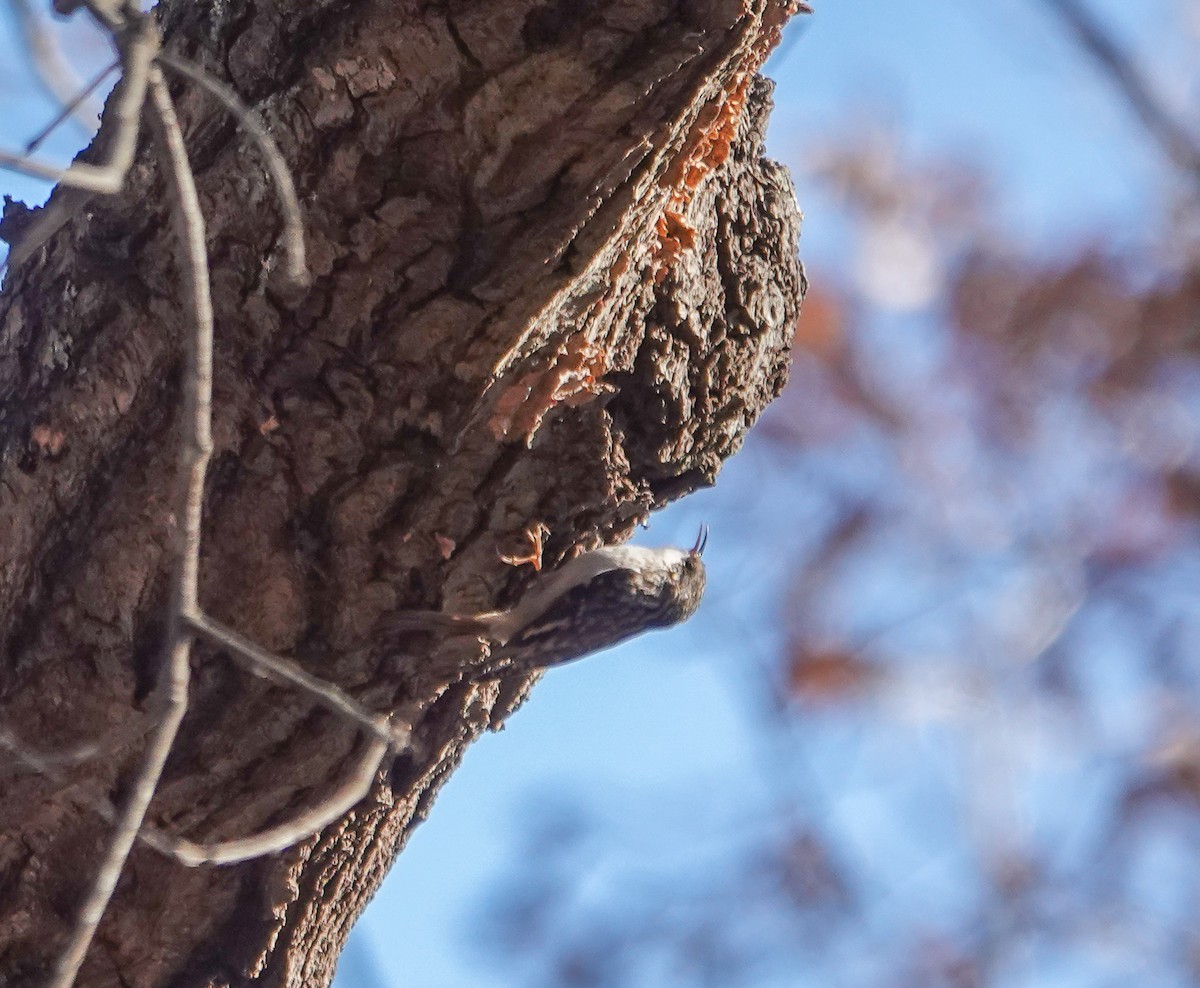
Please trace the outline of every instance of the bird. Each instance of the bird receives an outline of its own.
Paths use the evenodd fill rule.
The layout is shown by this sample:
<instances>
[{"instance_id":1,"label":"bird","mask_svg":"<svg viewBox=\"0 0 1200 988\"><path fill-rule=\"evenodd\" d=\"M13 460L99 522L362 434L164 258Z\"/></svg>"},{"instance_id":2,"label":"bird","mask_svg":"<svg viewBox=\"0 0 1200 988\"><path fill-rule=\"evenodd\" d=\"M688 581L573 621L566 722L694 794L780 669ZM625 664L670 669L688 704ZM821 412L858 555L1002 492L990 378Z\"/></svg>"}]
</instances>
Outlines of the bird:
<instances>
[{"instance_id":1,"label":"bird","mask_svg":"<svg viewBox=\"0 0 1200 988\"><path fill-rule=\"evenodd\" d=\"M409 611L396 613L387 623L392 635L425 630L480 638L489 643L489 660L471 678L502 672L529 671L562 664L612 646L651 629L670 627L688 619L697 610L706 586L706 572L702 557L708 541L708 526L702 526L695 543L689 551L673 547L608 546L583 553L552 571L540 575L511 609L459 616L437 611Z\"/></svg>"}]
</instances>

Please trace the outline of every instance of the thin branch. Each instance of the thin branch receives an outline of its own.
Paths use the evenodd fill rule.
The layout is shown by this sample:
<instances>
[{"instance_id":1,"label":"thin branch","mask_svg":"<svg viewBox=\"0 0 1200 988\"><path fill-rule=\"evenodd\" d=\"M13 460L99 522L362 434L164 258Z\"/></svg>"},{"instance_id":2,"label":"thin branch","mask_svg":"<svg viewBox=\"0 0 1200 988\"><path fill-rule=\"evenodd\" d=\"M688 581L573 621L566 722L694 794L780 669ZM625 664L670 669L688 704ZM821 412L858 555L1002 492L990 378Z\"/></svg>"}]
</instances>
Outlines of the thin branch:
<instances>
[{"instance_id":1,"label":"thin branch","mask_svg":"<svg viewBox=\"0 0 1200 988\"><path fill-rule=\"evenodd\" d=\"M174 836L155 826L143 825L136 838L156 851L189 867L229 864L282 851L311 836L346 813L366 795L390 747L389 742L376 739L371 740L346 780L316 806L286 821L247 837L222 841L202 843ZM34 750L7 731L0 729L0 745L12 753L20 762L41 775L56 782L71 784L62 768L86 760L101 747L95 744L52 753ZM105 821L114 824L118 821L117 811L109 801L84 782L78 798Z\"/></svg>"},{"instance_id":2,"label":"thin branch","mask_svg":"<svg viewBox=\"0 0 1200 988\"><path fill-rule=\"evenodd\" d=\"M296 662L270 653L238 633L201 613L189 616L186 621L197 636L220 648L227 650L234 658L242 660L264 674L297 687L323 706L370 733L373 737L398 750L408 746L410 734L408 727L393 727L386 716L372 713L339 688L304 671Z\"/></svg>"},{"instance_id":3,"label":"thin branch","mask_svg":"<svg viewBox=\"0 0 1200 988\"><path fill-rule=\"evenodd\" d=\"M1146 130L1160 145L1171 160L1195 180L1200 182L1200 140L1193 134L1163 106L1149 81L1116 43L1102 24L1082 0L1042 0L1045 4L1059 16L1074 34L1083 48L1112 80Z\"/></svg>"},{"instance_id":4,"label":"thin branch","mask_svg":"<svg viewBox=\"0 0 1200 988\"><path fill-rule=\"evenodd\" d=\"M187 59L165 52L160 52L157 57L158 62L205 89L221 102L238 123L256 142L274 182L284 228L282 237L287 261L286 275L294 284L308 284L308 274L306 266L303 220L299 202L291 172L283 156L260 115L244 104L233 89Z\"/></svg>"},{"instance_id":5,"label":"thin branch","mask_svg":"<svg viewBox=\"0 0 1200 988\"><path fill-rule=\"evenodd\" d=\"M27 746L7 729L0 729L0 746L12 754L22 764L38 774L53 778L57 777L56 770L64 766L71 766L90 760L102 752L102 746L97 742L89 742L70 748L48 751Z\"/></svg>"},{"instance_id":6,"label":"thin branch","mask_svg":"<svg viewBox=\"0 0 1200 988\"><path fill-rule=\"evenodd\" d=\"M30 0L8 0L9 11L21 34L27 56L36 76L50 95L63 106L64 111L59 120L71 115L79 126L89 134L94 131L101 107L89 98L96 85L84 89L82 94L72 97L80 88L80 82L58 43L56 37L36 10Z\"/></svg>"},{"instance_id":7,"label":"thin branch","mask_svg":"<svg viewBox=\"0 0 1200 988\"><path fill-rule=\"evenodd\" d=\"M65 170L58 166L38 161L24 154L15 154L0 149L0 167L50 182L54 182L87 191L111 194L120 190L126 172L117 169L80 162L75 163Z\"/></svg>"},{"instance_id":8,"label":"thin branch","mask_svg":"<svg viewBox=\"0 0 1200 988\"><path fill-rule=\"evenodd\" d=\"M37 162L27 156L16 156L0 150L0 166L58 182L72 189L109 194L119 191L132 164L138 143L140 116L145 100L148 75L159 46L158 34L152 16L142 14L133 24L116 35L122 74L111 101L111 116L106 114L96 141L110 139L104 163L97 165L77 161L65 170ZM16 268L27 259L74 214L86 199L60 203L61 190L25 232L19 243L12 246L7 258L7 266Z\"/></svg>"},{"instance_id":9,"label":"thin branch","mask_svg":"<svg viewBox=\"0 0 1200 988\"><path fill-rule=\"evenodd\" d=\"M152 17L146 16L139 19L132 28L118 37L121 58L122 78L114 100L111 132L112 138L105 161L100 164L77 162L65 169L39 162L26 156L0 151L0 165L32 176L91 191L111 194L120 191L136 150L141 109L144 103L149 70L158 50L158 37ZM100 136L105 136L109 131L107 117Z\"/></svg>"},{"instance_id":10,"label":"thin branch","mask_svg":"<svg viewBox=\"0 0 1200 988\"><path fill-rule=\"evenodd\" d=\"M167 703L163 719L152 733L146 751L92 887L84 901L67 946L60 955L49 988L71 988L139 832L187 707L191 633L184 619L198 612L198 579L202 500L206 468L211 449L212 310L208 276L204 223L184 143L166 83L159 68L149 68L148 83L157 135L171 176L183 281L189 297L194 334L187 336L184 417L185 436L181 460L184 483L181 499L180 555L163 665Z\"/></svg>"},{"instance_id":11,"label":"thin branch","mask_svg":"<svg viewBox=\"0 0 1200 988\"><path fill-rule=\"evenodd\" d=\"M114 193L122 187L136 151L140 115L149 93L158 146L170 180L182 276L194 327L185 345L184 397L179 546L159 690L165 698L163 714L153 730L124 806L118 810L90 794L88 798L114 827L109 845L59 960L49 988L69 988L73 985L137 838L189 866L230 863L284 850L332 823L366 795L389 749L408 746L410 729L393 727L388 716L373 714L335 686L308 674L293 661L273 655L201 613L198 592L204 481L211 450L212 312L203 217L174 106L156 59L215 95L258 144L275 184L283 221L288 278L301 285L307 280L301 211L289 169L261 119L241 103L233 91L184 59L161 55L153 20L120 0L83 0L91 13L112 35L120 52L122 76L101 136L109 140L107 161L99 165L79 163L64 171L0 151L0 164L86 192ZM297 687L345 719L370 732L371 739L349 777L317 807L247 838L200 844L143 825L188 704L191 644L199 636L263 673ZM0 729L0 743L28 765L50 777L63 777L58 767L95 757L103 745L91 744L56 753L33 751ZM60 195L59 208L46 210L8 257L15 264L27 258L87 199ZM33 16L26 0L9 0L15 13ZM30 151L65 117L61 116L30 143Z\"/></svg>"},{"instance_id":12,"label":"thin branch","mask_svg":"<svg viewBox=\"0 0 1200 988\"><path fill-rule=\"evenodd\" d=\"M124 806L119 811L93 798L113 829L111 841L50 982L50 988L71 988L137 838L188 865L232 863L286 849L332 823L366 795L389 749L408 745L409 728L393 728L388 717L371 713L335 686L310 675L292 661L275 656L201 613L198 591L204 481L211 450L212 312L203 218L177 117L161 69L153 62L160 54L153 20L117 0L83 0L94 17L111 32L121 54L122 76L103 135L110 140L108 160L102 165L79 163L64 171L0 151L0 164L86 192L114 193L121 188L136 151L139 119L148 92L154 112L151 117L171 185L182 275L194 327L185 345L182 475L179 548L160 688L165 697L165 711L155 727ZM297 687L334 712L370 732L372 738L350 776L317 807L250 837L204 844L170 836L143 823L188 705L190 649L194 637L202 637L266 674ZM257 142L276 187L283 223L288 278L299 284L306 280L302 218L290 171L261 119L242 104L232 90L185 60L163 55L162 62L215 95ZM62 777L57 767L93 757L102 746L91 743L66 752L38 752L19 744L8 732L0 731L0 745L14 751L22 762L51 777ZM8 259L19 264L65 222L72 209L47 210ZM17 11L25 0L9 0Z\"/></svg>"},{"instance_id":13,"label":"thin branch","mask_svg":"<svg viewBox=\"0 0 1200 988\"><path fill-rule=\"evenodd\" d=\"M154 722L132 725L123 725L101 739L55 750L36 749L27 745L5 728L0 728L0 747L12 753L18 761L34 772L51 777L56 777L56 769L77 765L101 756L110 755L143 737L153 728Z\"/></svg>"},{"instance_id":14,"label":"thin branch","mask_svg":"<svg viewBox=\"0 0 1200 988\"><path fill-rule=\"evenodd\" d=\"M62 12L64 7L68 8L68 12L73 12L81 7L85 7L96 21L111 34L115 36L125 27L128 21L128 16L131 12L136 16L140 16L140 12L132 0L54 0L56 9Z\"/></svg>"},{"instance_id":15,"label":"thin branch","mask_svg":"<svg viewBox=\"0 0 1200 988\"><path fill-rule=\"evenodd\" d=\"M58 114L25 144L25 154L31 154L43 143L52 132L74 113L81 104L85 103L106 78L121 65L119 60L114 60L102 69L68 101L64 103Z\"/></svg>"},{"instance_id":16,"label":"thin branch","mask_svg":"<svg viewBox=\"0 0 1200 988\"><path fill-rule=\"evenodd\" d=\"M168 835L156 828L148 828L140 835L147 844L190 867L231 864L283 851L306 839L343 816L367 795L389 747L388 743L373 738L368 745L348 778L317 806L287 821L248 837L210 843L198 843Z\"/></svg>"}]
</instances>

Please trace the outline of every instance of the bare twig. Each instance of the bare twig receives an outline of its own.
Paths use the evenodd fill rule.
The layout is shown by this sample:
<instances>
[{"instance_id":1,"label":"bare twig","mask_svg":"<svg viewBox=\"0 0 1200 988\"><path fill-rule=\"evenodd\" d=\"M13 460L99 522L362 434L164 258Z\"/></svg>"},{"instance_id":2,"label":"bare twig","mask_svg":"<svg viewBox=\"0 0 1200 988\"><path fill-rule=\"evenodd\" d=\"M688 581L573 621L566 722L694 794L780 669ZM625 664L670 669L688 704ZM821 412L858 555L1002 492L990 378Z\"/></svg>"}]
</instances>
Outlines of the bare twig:
<instances>
[{"instance_id":1,"label":"bare twig","mask_svg":"<svg viewBox=\"0 0 1200 988\"><path fill-rule=\"evenodd\" d=\"M137 17L140 13L134 0L54 0L56 8L61 11L64 6L69 8L70 12L82 7L86 8L95 20L112 34L117 35L126 25L130 13Z\"/></svg>"},{"instance_id":2,"label":"bare twig","mask_svg":"<svg viewBox=\"0 0 1200 988\"><path fill-rule=\"evenodd\" d=\"M290 170L260 115L245 105L231 87L220 81L191 61L166 52L160 52L157 57L158 62L205 89L219 100L258 145L275 186L284 227L282 239L287 260L286 276L295 284L306 284L308 280L302 217L299 202Z\"/></svg>"},{"instance_id":3,"label":"bare twig","mask_svg":"<svg viewBox=\"0 0 1200 988\"><path fill-rule=\"evenodd\" d=\"M389 717L372 713L337 687L308 674L294 662L270 653L203 614L197 597L204 481L211 448L212 312L203 217L174 106L156 59L215 95L257 142L275 184L280 204L288 278L302 284L306 279L302 219L291 173L261 119L241 103L232 90L186 60L160 53L153 21L125 0L82 0L95 19L111 33L120 53L121 79L101 134L108 152L102 164L78 163L63 171L22 156L0 153L0 164L61 183L76 195L59 195L11 253L8 260L20 264L94 192L113 193L121 189L136 152L139 118L149 93L156 137L170 182L183 282L193 326L185 345L184 401L178 551L159 690L165 708L153 730L123 807L116 809L92 792L86 797L114 827L110 842L51 981L50 988L71 988L135 842L138 838L189 866L229 863L278 852L312 835L345 813L366 795L389 749L401 749L409 744L410 728L393 726ZM192 842L143 825L188 704L190 651L194 637L201 637L266 675L296 687L372 736L349 777L316 807L250 837L209 843ZM51 778L64 778L59 767L92 758L104 748L102 742L53 753L32 750L1 729L0 745L14 752L19 760ZM10 0L14 9L32 14L25 0ZM32 151L61 117L29 145Z\"/></svg>"},{"instance_id":4,"label":"bare twig","mask_svg":"<svg viewBox=\"0 0 1200 988\"><path fill-rule=\"evenodd\" d=\"M0 729L0 746L14 755L18 761L32 771L51 777L56 777L56 770L61 767L79 764L95 757L102 751L102 745L98 742L90 742L68 748L51 751L37 749L27 746L6 729Z\"/></svg>"},{"instance_id":5,"label":"bare twig","mask_svg":"<svg viewBox=\"0 0 1200 988\"><path fill-rule=\"evenodd\" d=\"M0 166L33 177L93 192L114 193L121 188L125 173L108 167L77 162L65 170L57 166L41 162L27 156L0 150Z\"/></svg>"},{"instance_id":6,"label":"bare twig","mask_svg":"<svg viewBox=\"0 0 1200 988\"><path fill-rule=\"evenodd\" d=\"M286 260L285 275L292 284L303 285L308 283L301 209L291 173L278 147L260 116L244 104L233 90L187 59L160 51L150 17L143 17L118 36L122 76L113 116L113 140L108 161L100 165L77 162L66 170L34 160L28 155L66 115L60 114L30 142L22 156L0 150L0 165L87 192L112 194L120 190L136 150L138 109L144 101L146 72L151 61L159 62L213 94L256 142L275 186L283 225L282 240ZM45 210L9 254L8 263L17 267L72 216L84 200L77 200L62 208ZM111 66L102 72L74 102L84 98L112 70ZM115 21L115 30L124 29L123 21ZM23 3L27 0L9 0L13 3ZM149 32L144 38L140 30Z\"/></svg>"},{"instance_id":7,"label":"bare twig","mask_svg":"<svg viewBox=\"0 0 1200 988\"><path fill-rule=\"evenodd\" d=\"M288 683L302 690L322 705L365 730L388 746L399 749L407 745L409 738L408 727L392 727L387 717L372 713L343 691L334 685L309 674L293 661L273 654L259 647L243 636L203 614L197 614L186 619L197 636L216 646L229 651L234 658L244 661L272 678Z\"/></svg>"},{"instance_id":8,"label":"bare twig","mask_svg":"<svg viewBox=\"0 0 1200 988\"><path fill-rule=\"evenodd\" d=\"M0 727L0 747L14 754L19 762L31 770L54 778L56 768L77 765L95 758L113 753L143 737L150 731L156 722L147 715L145 722L123 725L101 739L55 750L35 749L24 743L8 730Z\"/></svg>"},{"instance_id":9,"label":"bare twig","mask_svg":"<svg viewBox=\"0 0 1200 988\"><path fill-rule=\"evenodd\" d=\"M8 0L9 11L21 34L29 61L42 85L55 100L64 106L63 118L71 115L80 127L90 134L95 128L101 106L89 98L95 86L88 87L81 95L72 97L79 90L81 83L53 34L30 0Z\"/></svg>"},{"instance_id":10,"label":"bare twig","mask_svg":"<svg viewBox=\"0 0 1200 988\"><path fill-rule=\"evenodd\" d=\"M282 851L308 838L341 817L366 796L388 750L388 743L374 739L369 743L347 779L317 806L287 821L247 837L211 843L198 843L168 835L157 829L146 829L141 836L149 845L191 867L207 864L217 865L230 864Z\"/></svg>"},{"instance_id":11,"label":"bare twig","mask_svg":"<svg viewBox=\"0 0 1200 988\"><path fill-rule=\"evenodd\" d=\"M1042 0L1045 4L1057 14L1074 34L1083 48L1107 74L1124 97L1145 129L1161 146L1170 159L1196 181L1200 181L1200 138L1193 134L1163 106L1150 83L1082 0Z\"/></svg>"},{"instance_id":12,"label":"bare twig","mask_svg":"<svg viewBox=\"0 0 1200 988\"><path fill-rule=\"evenodd\" d=\"M189 867L229 864L282 851L313 835L343 815L366 795L389 749L389 743L376 738L371 741L355 764L348 778L316 806L274 826L247 837L222 841L201 843L174 836L152 825L143 825L136 838L156 851ZM99 745L81 746L77 749L50 753L34 750L7 731L0 730L0 746L8 750L23 764L47 778L59 782L69 782L62 767L86 760L97 752ZM106 798L83 781L78 798L108 823L118 823L118 813Z\"/></svg>"},{"instance_id":13,"label":"bare twig","mask_svg":"<svg viewBox=\"0 0 1200 988\"><path fill-rule=\"evenodd\" d=\"M117 39L121 57L122 78L114 100L110 143L106 160L100 164L75 162L66 170L36 161L26 156L0 152L0 165L32 176L91 191L112 194L121 188L136 151L141 108L144 103L149 69L158 50L158 37L152 17L141 18Z\"/></svg>"},{"instance_id":14,"label":"bare twig","mask_svg":"<svg viewBox=\"0 0 1200 988\"><path fill-rule=\"evenodd\" d=\"M186 345L184 424L186 432L181 459L182 474L180 552L164 659L166 707L163 719L154 730L90 892L85 899L68 944L60 956L49 988L71 988L139 831L187 707L191 632L186 619L198 612L198 575L204 478L212 446L210 430L211 408L212 316L203 219L186 151L169 92L160 70L149 67L148 83L156 128L173 187L175 220L178 228L182 274L194 326Z\"/></svg>"},{"instance_id":15,"label":"bare twig","mask_svg":"<svg viewBox=\"0 0 1200 988\"><path fill-rule=\"evenodd\" d=\"M111 100L111 117L106 115L96 141L109 140L105 162L97 165L77 161L65 170L39 163L26 156L16 156L0 150L0 166L61 183L69 188L111 194L119 191L132 164L138 141L140 116L145 99L148 74L159 45L158 35L152 16L143 15L115 36L120 56L122 77ZM20 242L12 246L7 259L8 266L15 268L25 261L77 211L86 199L75 199L67 203L59 201L61 190L25 232Z\"/></svg>"},{"instance_id":16,"label":"bare twig","mask_svg":"<svg viewBox=\"0 0 1200 988\"><path fill-rule=\"evenodd\" d=\"M120 66L119 60L114 60L98 72L89 83L82 87L78 93L63 105L58 114L25 144L25 153L30 154L36 150L58 126L74 113L81 104L85 103L108 76Z\"/></svg>"}]
</instances>

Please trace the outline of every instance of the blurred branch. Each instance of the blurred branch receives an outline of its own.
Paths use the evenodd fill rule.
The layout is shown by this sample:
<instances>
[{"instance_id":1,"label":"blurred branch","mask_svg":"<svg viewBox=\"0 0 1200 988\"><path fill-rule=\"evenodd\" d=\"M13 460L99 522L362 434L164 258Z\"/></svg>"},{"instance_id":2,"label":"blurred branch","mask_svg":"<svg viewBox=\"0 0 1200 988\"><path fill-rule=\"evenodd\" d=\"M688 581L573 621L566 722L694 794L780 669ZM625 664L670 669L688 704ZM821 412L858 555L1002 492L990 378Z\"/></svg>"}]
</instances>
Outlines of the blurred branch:
<instances>
[{"instance_id":1,"label":"blurred branch","mask_svg":"<svg viewBox=\"0 0 1200 988\"><path fill-rule=\"evenodd\" d=\"M53 196L8 254L6 265L17 268L81 208L90 192L113 194L121 189L137 148L140 118L145 100L150 70L158 50L158 37L153 17L145 16L136 19L132 25L113 34L120 54L121 79L110 102L111 110L102 123L97 143L107 135L109 139L103 163L98 165L77 161L65 170L38 162L26 155L14 155L0 150L0 166L33 176L62 183L71 194Z\"/></svg>"},{"instance_id":2,"label":"blurred branch","mask_svg":"<svg viewBox=\"0 0 1200 988\"><path fill-rule=\"evenodd\" d=\"M199 612L198 581L203 491L207 464L211 451L212 309L205 241L204 221L182 135L164 77L156 66L148 66L146 76L152 111L151 115L170 182L179 243L181 278L190 301L192 333L186 336L184 384L185 436L180 455L182 486L179 496L178 558L159 686L166 701L164 715L154 729L96 875L80 909L68 945L59 956L50 988L71 988L113 894L157 786L187 707L193 633L185 619Z\"/></svg>"},{"instance_id":3,"label":"blurred branch","mask_svg":"<svg viewBox=\"0 0 1200 988\"><path fill-rule=\"evenodd\" d=\"M85 88L82 97L77 95L82 84L42 16L37 13L31 0L7 0L8 9L12 20L20 33L27 57L36 76L50 95L61 104L80 127L88 134L94 133L100 113L100 104L90 96L94 86Z\"/></svg>"},{"instance_id":4,"label":"blurred branch","mask_svg":"<svg viewBox=\"0 0 1200 988\"><path fill-rule=\"evenodd\" d=\"M233 89L186 59L160 51L157 56L158 62L205 89L219 101L256 143L274 183L284 228L282 236L287 267L286 276L294 285L305 285L309 279L306 264L302 213L291 172L262 118L242 102Z\"/></svg>"},{"instance_id":5,"label":"blurred branch","mask_svg":"<svg viewBox=\"0 0 1200 988\"><path fill-rule=\"evenodd\" d=\"M79 107L89 102L92 96L108 76L120 66L120 60L113 60L99 71L70 101L65 103L58 114L33 137L25 145L25 154L31 154L40 147L50 134L66 120L76 113Z\"/></svg>"},{"instance_id":6,"label":"blurred branch","mask_svg":"<svg viewBox=\"0 0 1200 988\"><path fill-rule=\"evenodd\" d=\"M261 675L296 687L319 703L356 726L367 731L384 744L401 749L407 746L410 732L407 725L393 727L387 715L377 715L366 709L336 686L308 674L295 662L273 654L259 647L248 639L199 612L184 616L192 632L216 647L227 650L233 657L251 666Z\"/></svg>"},{"instance_id":7,"label":"blurred branch","mask_svg":"<svg viewBox=\"0 0 1200 988\"><path fill-rule=\"evenodd\" d=\"M1045 5L1061 18L1083 48L1113 82L1146 130L1159 144L1173 163L1200 185L1200 142L1164 107L1147 79L1094 15L1083 0L1041 0Z\"/></svg>"},{"instance_id":8,"label":"blurred branch","mask_svg":"<svg viewBox=\"0 0 1200 988\"><path fill-rule=\"evenodd\" d=\"M246 837L208 843L199 843L168 835L156 829L145 829L140 836L151 846L190 867L232 864L283 851L307 839L345 815L368 794L389 750L389 742L372 739L353 765L346 779L317 805L267 829Z\"/></svg>"}]
</instances>

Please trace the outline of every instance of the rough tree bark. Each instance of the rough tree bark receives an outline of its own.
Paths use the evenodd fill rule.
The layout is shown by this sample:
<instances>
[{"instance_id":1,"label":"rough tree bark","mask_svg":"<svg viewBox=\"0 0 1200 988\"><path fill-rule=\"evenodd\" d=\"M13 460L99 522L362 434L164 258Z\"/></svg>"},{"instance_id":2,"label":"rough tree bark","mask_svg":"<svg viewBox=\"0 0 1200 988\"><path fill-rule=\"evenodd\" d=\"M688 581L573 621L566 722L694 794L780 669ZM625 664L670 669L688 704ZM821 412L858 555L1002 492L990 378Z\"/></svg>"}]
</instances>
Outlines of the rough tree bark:
<instances>
[{"instance_id":1,"label":"rough tree bark","mask_svg":"<svg viewBox=\"0 0 1200 988\"><path fill-rule=\"evenodd\" d=\"M529 681L455 686L435 696L421 678L421 642L398 649L374 632L378 619L408 606L467 611L517 599L530 569L502 563L497 552L520 553L535 522L549 526L548 565L581 547L624 539L653 508L710 482L783 381L802 287L793 192L783 169L761 156L770 87L756 74L792 7L790 0L409 0L272 0L250 4L163 4L165 46L199 60L263 113L284 150L303 198L314 284L302 295L278 290L276 209L258 154L203 92L174 86L208 219L217 323L215 455L208 485L202 593L208 611L266 647L295 657L375 709L424 704L413 749L395 759L353 813L288 853L238 866L187 869L141 845L135 850L79 980L88 986L326 985L349 928L470 741L516 707ZM0 318L0 722L41 746L113 737L116 750L53 781L7 767L0 796L0 985L36 984L61 946L109 830L82 794L119 795L137 756L161 638L176 467L181 306L159 170L143 153L122 196L93 202L30 262L9 273ZM197 839L239 836L321 798L365 741L352 728L286 689L252 677L210 649L196 648L192 704L150 815L156 826Z\"/></svg>"}]
</instances>

